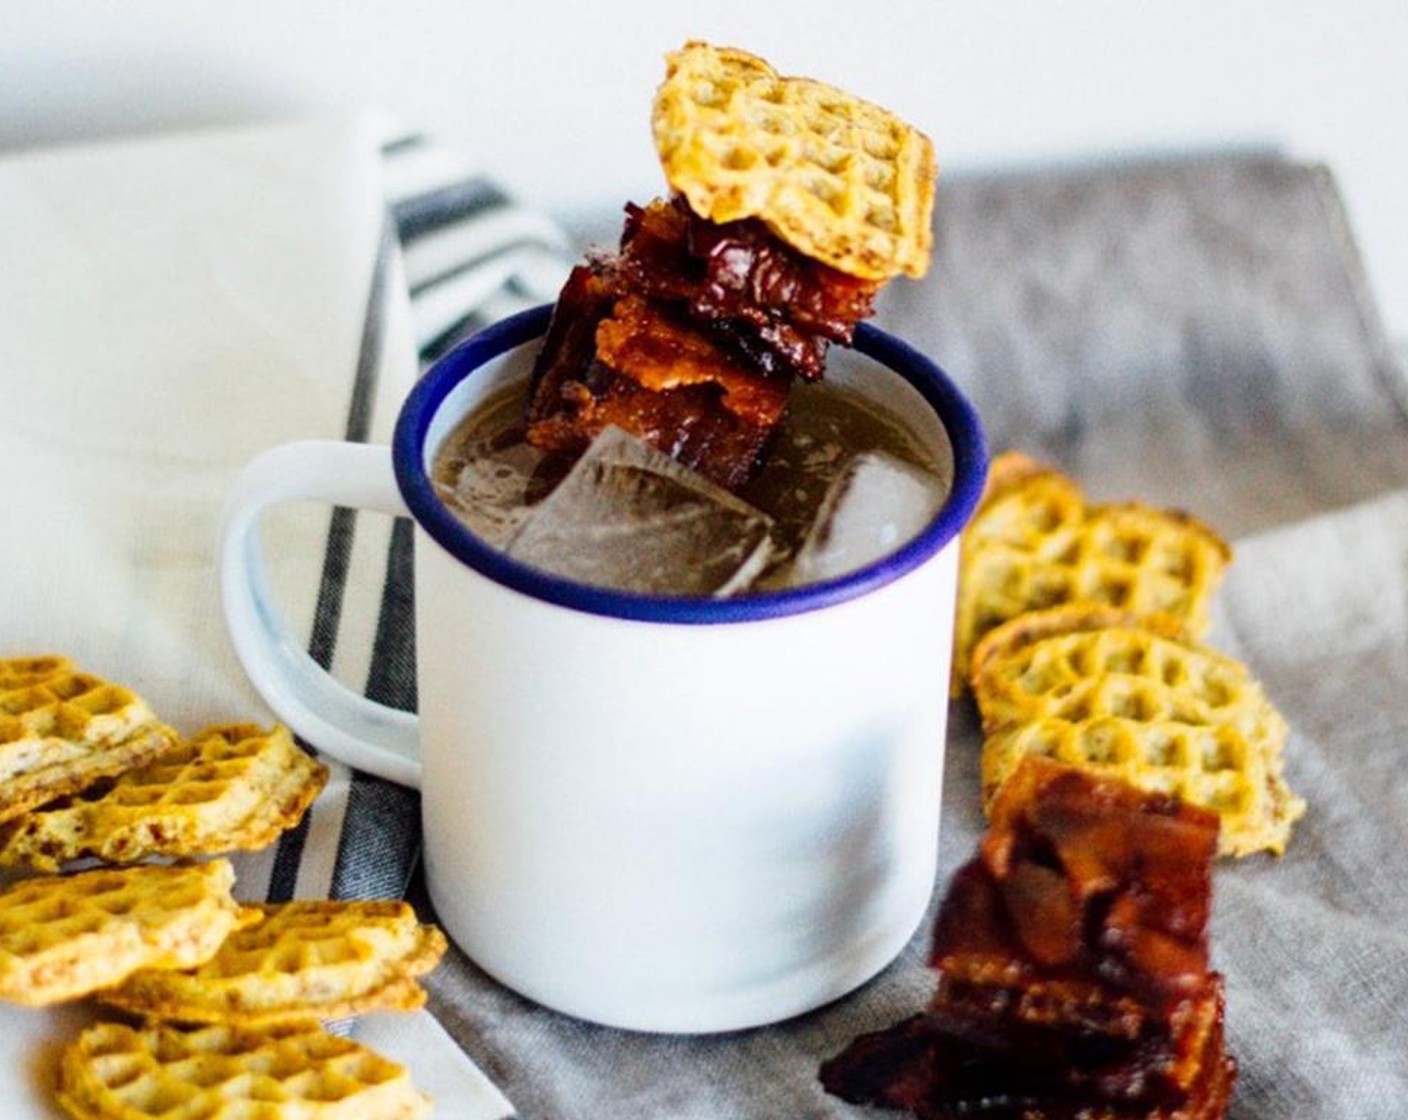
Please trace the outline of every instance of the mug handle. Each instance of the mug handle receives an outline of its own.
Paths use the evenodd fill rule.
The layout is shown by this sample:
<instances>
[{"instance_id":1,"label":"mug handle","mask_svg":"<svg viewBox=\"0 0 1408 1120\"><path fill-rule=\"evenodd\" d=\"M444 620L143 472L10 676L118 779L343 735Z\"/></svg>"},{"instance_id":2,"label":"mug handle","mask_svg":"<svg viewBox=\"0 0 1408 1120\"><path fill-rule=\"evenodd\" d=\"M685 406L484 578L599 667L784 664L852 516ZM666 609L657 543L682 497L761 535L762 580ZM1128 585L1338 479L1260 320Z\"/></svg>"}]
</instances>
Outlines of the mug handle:
<instances>
[{"instance_id":1,"label":"mug handle","mask_svg":"<svg viewBox=\"0 0 1408 1120\"><path fill-rule=\"evenodd\" d=\"M417 716L359 696L317 663L291 633L270 595L259 525L260 514L269 506L290 501L308 500L408 517L409 513L396 484L389 447L314 439L274 447L253 459L237 478L224 510L220 546L220 576L226 621L235 649L253 684L273 710L296 734L352 767L413 788L420 788L421 770Z\"/></svg>"}]
</instances>

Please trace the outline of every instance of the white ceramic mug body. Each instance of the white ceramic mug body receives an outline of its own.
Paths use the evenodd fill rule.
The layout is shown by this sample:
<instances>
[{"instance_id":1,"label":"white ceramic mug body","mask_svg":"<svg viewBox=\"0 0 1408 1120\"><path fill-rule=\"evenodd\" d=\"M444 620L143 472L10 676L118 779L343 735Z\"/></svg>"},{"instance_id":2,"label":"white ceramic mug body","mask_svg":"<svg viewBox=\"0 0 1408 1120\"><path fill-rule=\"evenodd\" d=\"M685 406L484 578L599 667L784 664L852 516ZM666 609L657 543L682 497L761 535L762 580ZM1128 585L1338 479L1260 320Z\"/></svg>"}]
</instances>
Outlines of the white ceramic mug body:
<instances>
[{"instance_id":1,"label":"white ceramic mug body","mask_svg":"<svg viewBox=\"0 0 1408 1120\"><path fill-rule=\"evenodd\" d=\"M427 882L439 920L472 960L506 985L547 1006L603 1024L654 1031L707 1032L754 1026L796 1015L855 989L891 961L915 931L929 903L936 867L959 528L976 503L986 461L976 417L942 374L894 339L869 331L860 344L906 376L890 374L872 357L848 353L832 367L852 365L953 469L952 493L932 525L893 557L832 584L727 601L655 600L582 587L523 568L472 537L436 499L427 475L437 446L458 421L500 384L524 376L546 309L504 324L443 359L408 400L394 439L396 483L417 524L415 577L420 766Z\"/></svg>"},{"instance_id":2,"label":"white ceramic mug body","mask_svg":"<svg viewBox=\"0 0 1408 1120\"><path fill-rule=\"evenodd\" d=\"M702 627L605 618L523 598L460 564L427 540L417 553L425 838L428 881L437 912L466 953L508 986L559 1010L615 1025L670 1031L707 1031L755 1025L801 1012L853 989L894 957L921 919L934 881L946 709L947 647L954 579L953 550L875 593L831 608L764 622Z\"/></svg>"}]
</instances>

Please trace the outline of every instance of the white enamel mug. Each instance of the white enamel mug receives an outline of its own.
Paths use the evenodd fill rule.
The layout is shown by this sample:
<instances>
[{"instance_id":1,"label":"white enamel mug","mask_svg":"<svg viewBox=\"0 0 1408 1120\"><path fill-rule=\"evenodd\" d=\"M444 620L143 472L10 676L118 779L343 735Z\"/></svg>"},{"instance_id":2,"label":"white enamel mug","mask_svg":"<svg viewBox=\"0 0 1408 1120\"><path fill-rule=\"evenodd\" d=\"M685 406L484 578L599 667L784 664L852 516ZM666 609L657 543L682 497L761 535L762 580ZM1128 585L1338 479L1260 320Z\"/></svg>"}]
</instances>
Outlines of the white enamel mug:
<instances>
[{"instance_id":1,"label":"white enamel mug","mask_svg":"<svg viewBox=\"0 0 1408 1120\"><path fill-rule=\"evenodd\" d=\"M309 742L356 767L421 789L426 877L436 915L455 942L492 977L545 1006L611 1026L663 1032L710 1032L755 1026L797 1015L855 989L896 957L923 919L936 871L959 531L976 505L987 464L983 433L972 407L936 365L897 339L863 325L852 349L834 348L826 376L864 390L902 417L952 471L950 493L930 525L896 552L853 574L813 586L727 600L657 598L587 587L527 568L476 539L437 499L428 473L438 444L478 402L508 381L525 378L551 310L543 307L502 322L451 351L423 377L405 403L390 448L331 442L288 444L258 457L241 476L227 506L221 564L228 628L248 674L277 714ZM289 634L266 589L257 520L267 505L302 498L414 517L418 718L354 695L322 670Z\"/></svg>"}]
</instances>

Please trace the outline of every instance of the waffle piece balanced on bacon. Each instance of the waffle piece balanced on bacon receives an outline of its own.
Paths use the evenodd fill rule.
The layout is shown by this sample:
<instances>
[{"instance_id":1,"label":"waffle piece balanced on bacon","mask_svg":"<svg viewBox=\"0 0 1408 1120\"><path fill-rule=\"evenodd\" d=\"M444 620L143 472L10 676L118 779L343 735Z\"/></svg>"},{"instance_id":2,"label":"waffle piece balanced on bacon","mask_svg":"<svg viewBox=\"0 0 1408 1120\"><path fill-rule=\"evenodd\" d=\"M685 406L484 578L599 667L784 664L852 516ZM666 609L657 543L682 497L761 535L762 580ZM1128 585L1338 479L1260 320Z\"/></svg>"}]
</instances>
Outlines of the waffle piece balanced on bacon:
<instances>
[{"instance_id":1,"label":"waffle piece balanced on bacon","mask_svg":"<svg viewBox=\"0 0 1408 1120\"><path fill-rule=\"evenodd\" d=\"M856 323L870 314L880 286L895 274L921 275L927 268L935 168L929 139L884 110L817 81L779 76L767 63L745 52L693 42L672 55L653 110L654 138L674 196L642 206L629 205L618 252L597 254L573 270L562 292L530 382L528 441L546 451L577 455L608 425L622 428L726 488L737 489L754 473L785 410L792 381L820 379L831 342L850 343Z\"/></svg>"},{"instance_id":2,"label":"waffle piece balanced on bacon","mask_svg":"<svg viewBox=\"0 0 1408 1120\"><path fill-rule=\"evenodd\" d=\"M1208 811L1044 759L1028 758L1002 788L977 855L956 873L938 913L930 963L940 972L937 992L926 1010L884 1031L862 1036L821 1068L826 1089L850 1101L906 1110L925 1120L981 1115L996 1120L1213 1120L1224 1116L1237 1068L1223 1050L1223 978L1209 970L1207 935L1218 820Z\"/></svg>"}]
</instances>

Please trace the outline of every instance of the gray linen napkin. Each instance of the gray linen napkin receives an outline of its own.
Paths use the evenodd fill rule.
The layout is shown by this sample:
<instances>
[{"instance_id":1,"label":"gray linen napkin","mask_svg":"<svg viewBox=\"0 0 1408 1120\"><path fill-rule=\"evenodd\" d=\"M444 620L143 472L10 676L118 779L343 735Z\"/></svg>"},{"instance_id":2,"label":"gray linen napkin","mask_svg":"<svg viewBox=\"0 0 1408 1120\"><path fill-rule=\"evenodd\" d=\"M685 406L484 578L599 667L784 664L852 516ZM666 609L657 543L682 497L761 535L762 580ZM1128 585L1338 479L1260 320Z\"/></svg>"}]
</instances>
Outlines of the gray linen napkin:
<instances>
[{"instance_id":1,"label":"gray linen napkin","mask_svg":"<svg viewBox=\"0 0 1408 1120\"><path fill-rule=\"evenodd\" d=\"M1219 874L1213 935L1218 964L1228 977L1228 1045L1244 1057L1236 1116L1378 1117L1408 1113L1408 772L1403 763L1408 734L1408 491L1400 491L1338 512L1266 532L1241 542L1221 603L1214 639L1255 667L1293 729L1289 750L1293 779L1311 805L1283 859L1224 868Z\"/></svg>"},{"instance_id":2,"label":"gray linen napkin","mask_svg":"<svg viewBox=\"0 0 1408 1120\"><path fill-rule=\"evenodd\" d=\"M1213 643L1248 661L1291 722L1287 777L1311 805L1285 856L1218 865L1213 958L1229 979L1229 1046L1242 1062L1233 1120L1369 1120L1408 1112L1408 780L1402 760L1408 715L1408 396L1381 331L1330 175L1322 169L1258 154L970 179L941 183L936 266L922 283L891 285L876 320L936 357L977 400L996 447L1016 446L1059 462L1100 498L1132 497L1189 508L1237 539L1238 555L1220 599ZM458 954L432 980L434 1010L528 1119L551 1120L629 1116L652 1120L765 1120L886 1116L827 1097L814 1080L818 1064L856 1035L912 1014L933 992L925 926L895 964L858 992L814 1013L770 1028L695 1039L652 1036L594 1027L538 1008L495 985ZM966 701L952 708L937 895L979 835L976 717ZM613 220L603 216L583 236L610 239Z\"/></svg>"}]
</instances>

